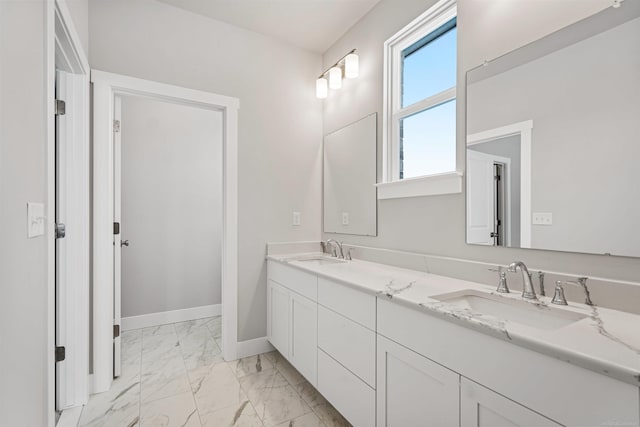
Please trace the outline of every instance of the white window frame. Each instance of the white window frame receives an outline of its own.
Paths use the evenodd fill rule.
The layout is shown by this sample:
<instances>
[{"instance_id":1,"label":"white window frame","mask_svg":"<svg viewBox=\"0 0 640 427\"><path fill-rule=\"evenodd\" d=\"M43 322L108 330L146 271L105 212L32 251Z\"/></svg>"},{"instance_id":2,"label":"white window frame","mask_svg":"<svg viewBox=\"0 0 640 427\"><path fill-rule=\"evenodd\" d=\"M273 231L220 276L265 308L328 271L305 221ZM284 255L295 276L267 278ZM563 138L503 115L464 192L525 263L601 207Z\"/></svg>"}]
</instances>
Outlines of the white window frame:
<instances>
[{"instance_id":1,"label":"white window frame","mask_svg":"<svg viewBox=\"0 0 640 427\"><path fill-rule=\"evenodd\" d=\"M442 103L456 98L456 86L403 108L401 102L401 95L403 51L427 35L436 30L457 16L456 0L441 0L385 42L384 47L384 86L383 109L383 182L378 184L378 199L384 199L449 194L462 193L462 173L457 154L457 140L456 144L456 171L399 180L400 121L404 118Z\"/></svg>"}]
</instances>

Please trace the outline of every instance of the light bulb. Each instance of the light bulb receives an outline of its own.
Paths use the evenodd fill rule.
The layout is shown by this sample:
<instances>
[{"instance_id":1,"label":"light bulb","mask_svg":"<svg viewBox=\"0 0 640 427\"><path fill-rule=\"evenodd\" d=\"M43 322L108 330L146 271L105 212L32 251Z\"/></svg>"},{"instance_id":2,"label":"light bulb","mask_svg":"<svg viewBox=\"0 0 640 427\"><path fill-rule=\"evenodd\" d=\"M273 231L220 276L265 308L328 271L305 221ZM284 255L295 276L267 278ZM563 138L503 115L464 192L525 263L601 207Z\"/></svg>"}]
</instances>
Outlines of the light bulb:
<instances>
[{"instance_id":1,"label":"light bulb","mask_svg":"<svg viewBox=\"0 0 640 427\"><path fill-rule=\"evenodd\" d=\"M342 86L342 72L341 68L337 67L332 67L329 71L329 87L332 89L340 89Z\"/></svg>"},{"instance_id":2,"label":"light bulb","mask_svg":"<svg viewBox=\"0 0 640 427\"><path fill-rule=\"evenodd\" d=\"M350 79L358 77L359 73L359 58L357 54L351 53L345 57L345 77Z\"/></svg>"},{"instance_id":3,"label":"light bulb","mask_svg":"<svg viewBox=\"0 0 640 427\"><path fill-rule=\"evenodd\" d=\"M322 77L316 80L316 97L320 99L324 99L327 98L328 94L328 82L326 78Z\"/></svg>"}]
</instances>

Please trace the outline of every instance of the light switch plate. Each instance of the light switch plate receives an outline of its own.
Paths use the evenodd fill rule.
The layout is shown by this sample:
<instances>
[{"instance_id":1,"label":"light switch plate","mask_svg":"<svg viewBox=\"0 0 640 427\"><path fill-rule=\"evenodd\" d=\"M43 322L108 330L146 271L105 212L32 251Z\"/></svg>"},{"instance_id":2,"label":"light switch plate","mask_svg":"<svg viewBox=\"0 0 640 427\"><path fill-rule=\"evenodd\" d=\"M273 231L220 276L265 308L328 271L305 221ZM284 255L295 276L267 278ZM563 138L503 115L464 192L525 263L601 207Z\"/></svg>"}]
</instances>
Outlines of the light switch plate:
<instances>
[{"instance_id":1,"label":"light switch plate","mask_svg":"<svg viewBox=\"0 0 640 427\"><path fill-rule=\"evenodd\" d=\"M296 211L293 212L292 221L292 225L296 226L300 226L301 224L301 213Z\"/></svg>"},{"instance_id":2,"label":"light switch plate","mask_svg":"<svg viewBox=\"0 0 640 427\"><path fill-rule=\"evenodd\" d=\"M552 213L538 212L534 212L532 215L532 221L533 225L542 225L549 226L553 224L553 222Z\"/></svg>"},{"instance_id":3,"label":"light switch plate","mask_svg":"<svg viewBox=\"0 0 640 427\"><path fill-rule=\"evenodd\" d=\"M343 212L342 215L342 225L349 225L349 213L347 212Z\"/></svg>"},{"instance_id":4,"label":"light switch plate","mask_svg":"<svg viewBox=\"0 0 640 427\"><path fill-rule=\"evenodd\" d=\"M27 232L28 238L32 238L44 235L45 230L45 226L44 203L27 202Z\"/></svg>"}]
</instances>

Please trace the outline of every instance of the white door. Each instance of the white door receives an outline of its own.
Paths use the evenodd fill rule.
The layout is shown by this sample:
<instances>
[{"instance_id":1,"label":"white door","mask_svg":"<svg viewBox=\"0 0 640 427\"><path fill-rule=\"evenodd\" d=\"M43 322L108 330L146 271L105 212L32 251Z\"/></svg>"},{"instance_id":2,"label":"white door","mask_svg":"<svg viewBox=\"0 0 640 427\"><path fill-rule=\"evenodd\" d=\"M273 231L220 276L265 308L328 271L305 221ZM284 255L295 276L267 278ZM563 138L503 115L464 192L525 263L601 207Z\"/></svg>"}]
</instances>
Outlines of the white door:
<instances>
[{"instance_id":1,"label":"white door","mask_svg":"<svg viewBox=\"0 0 640 427\"><path fill-rule=\"evenodd\" d=\"M268 282L268 321L267 325L268 333L268 340L285 358L289 358L289 294L286 288L270 280Z\"/></svg>"},{"instance_id":2,"label":"white door","mask_svg":"<svg viewBox=\"0 0 640 427\"><path fill-rule=\"evenodd\" d=\"M311 384L316 385L317 381L317 303L290 291L290 360L293 365Z\"/></svg>"},{"instance_id":3,"label":"white door","mask_svg":"<svg viewBox=\"0 0 640 427\"><path fill-rule=\"evenodd\" d=\"M557 427L559 424L484 387L465 378L461 379L460 406L461 420L460 427L466 427Z\"/></svg>"},{"instance_id":4,"label":"white door","mask_svg":"<svg viewBox=\"0 0 640 427\"><path fill-rule=\"evenodd\" d=\"M378 335L377 344L377 423L377 427L415 427L422 426L459 427L459 387L460 375L396 343Z\"/></svg>"},{"instance_id":5,"label":"white door","mask_svg":"<svg viewBox=\"0 0 640 427\"><path fill-rule=\"evenodd\" d=\"M55 156L56 166L55 182L56 192L55 214L56 230L55 259L56 329L55 333L56 339L56 364L55 368L56 394L56 410L60 411L68 407L68 396L67 389L69 384L67 380L70 364L65 352L69 351L68 334L67 306L69 292L67 275L68 271L67 265L68 261L66 231L66 227L68 223L67 164L67 155L69 135L69 116L59 111L56 114L55 124L56 132L55 138L56 150ZM66 111L67 104L66 93L67 73L60 71L56 71L56 100L64 103Z\"/></svg>"},{"instance_id":6,"label":"white door","mask_svg":"<svg viewBox=\"0 0 640 427\"><path fill-rule=\"evenodd\" d=\"M89 345L88 321L89 263L89 147L86 130L86 92L88 85L84 77L57 70L56 75L56 99L60 101L55 123L56 166L55 177L56 198L55 203L56 240L55 249L55 334L56 356L55 376L56 388L56 410L61 410L86 403L88 396L87 386Z\"/></svg>"},{"instance_id":7,"label":"white door","mask_svg":"<svg viewBox=\"0 0 640 427\"><path fill-rule=\"evenodd\" d=\"M490 245L494 245L494 237L491 236L494 230L494 157L487 154L467 149L467 190L467 243L471 244Z\"/></svg>"},{"instance_id":8,"label":"white door","mask_svg":"<svg viewBox=\"0 0 640 427\"><path fill-rule=\"evenodd\" d=\"M114 305L113 309L114 341L114 377L119 377L121 373L121 339L120 335L121 315L121 249L123 245L128 245L128 242L121 241L122 231L121 217L122 169L121 124L121 98L116 96L114 100L114 178L114 245Z\"/></svg>"}]
</instances>

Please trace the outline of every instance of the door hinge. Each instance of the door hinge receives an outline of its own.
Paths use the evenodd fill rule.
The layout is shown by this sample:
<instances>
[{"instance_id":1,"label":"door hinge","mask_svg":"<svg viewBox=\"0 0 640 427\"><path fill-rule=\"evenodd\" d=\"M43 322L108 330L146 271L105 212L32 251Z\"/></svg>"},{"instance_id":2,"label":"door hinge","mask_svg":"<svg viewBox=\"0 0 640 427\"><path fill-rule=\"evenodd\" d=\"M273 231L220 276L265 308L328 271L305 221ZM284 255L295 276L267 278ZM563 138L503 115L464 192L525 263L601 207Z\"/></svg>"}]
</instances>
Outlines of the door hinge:
<instances>
[{"instance_id":1,"label":"door hinge","mask_svg":"<svg viewBox=\"0 0 640 427\"><path fill-rule=\"evenodd\" d=\"M54 109L55 115L65 115L66 113L66 102L63 100L59 100L55 99L55 105Z\"/></svg>"},{"instance_id":2,"label":"door hinge","mask_svg":"<svg viewBox=\"0 0 640 427\"><path fill-rule=\"evenodd\" d=\"M120 128L121 124L120 120L114 120L113 123L113 131L116 132L120 132Z\"/></svg>"},{"instance_id":3,"label":"door hinge","mask_svg":"<svg viewBox=\"0 0 640 427\"><path fill-rule=\"evenodd\" d=\"M55 226L55 235L56 239L61 239L66 237L66 225L63 223L57 223Z\"/></svg>"},{"instance_id":4,"label":"door hinge","mask_svg":"<svg viewBox=\"0 0 640 427\"><path fill-rule=\"evenodd\" d=\"M113 337L114 339L120 336L120 325L114 325L113 328Z\"/></svg>"},{"instance_id":5,"label":"door hinge","mask_svg":"<svg viewBox=\"0 0 640 427\"><path fill-rule=\"evenodd\" d=\"M65 360L66 356L66 351L64 346L58 346L60 347L55 347L55 362L60 362Z\"/></svg>"},{"instance_id":6,"label":"door hinge","mask_svg":"<svg viewBox=\"0 0 640 427\"><path fill-rule=\"evenodd\" d=\"M120 233L120 223L118 222L114 222L113 225L113 234L115 235L119 235Z\"/></svg>"}]
</instances>

